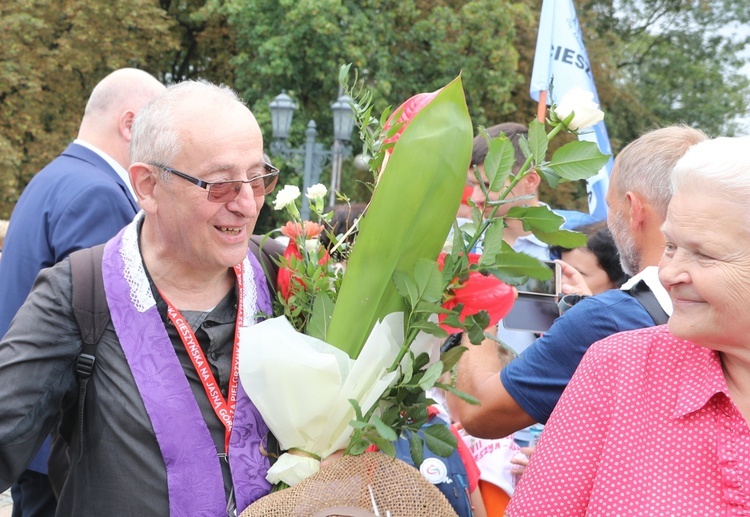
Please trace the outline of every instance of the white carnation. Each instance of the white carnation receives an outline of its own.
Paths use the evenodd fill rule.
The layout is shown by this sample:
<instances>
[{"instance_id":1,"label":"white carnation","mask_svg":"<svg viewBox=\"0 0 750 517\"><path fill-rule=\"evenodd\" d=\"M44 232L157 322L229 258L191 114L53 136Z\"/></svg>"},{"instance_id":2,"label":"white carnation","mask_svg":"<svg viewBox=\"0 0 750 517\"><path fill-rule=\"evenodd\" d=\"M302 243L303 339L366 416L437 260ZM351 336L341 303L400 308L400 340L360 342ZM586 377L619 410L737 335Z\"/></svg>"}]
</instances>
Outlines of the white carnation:
<instances>
[{"instance_id":1,"label":"white carnation","mask_svg":"<svg viewBox=\"0 0 750 517\"><path fill-rule=\"evenodd\" d=\"M317 199L324 199L327 193L327 188L322 184L318 183L308 188L306 192L306 197L310 200L314 201Z\"/></svg>"},{"instance_id":2,"label":"white carnation","mask_svg":"<svg viewBox=\"0 0 750 517\"><path fill-rule=\"evenodd\" d=\"M301 193L298 187L291 185L285 185L278 193L275 199L274 204L274 210L281 210L292 204L300 197Z\"/></svg>"}]
</instances>

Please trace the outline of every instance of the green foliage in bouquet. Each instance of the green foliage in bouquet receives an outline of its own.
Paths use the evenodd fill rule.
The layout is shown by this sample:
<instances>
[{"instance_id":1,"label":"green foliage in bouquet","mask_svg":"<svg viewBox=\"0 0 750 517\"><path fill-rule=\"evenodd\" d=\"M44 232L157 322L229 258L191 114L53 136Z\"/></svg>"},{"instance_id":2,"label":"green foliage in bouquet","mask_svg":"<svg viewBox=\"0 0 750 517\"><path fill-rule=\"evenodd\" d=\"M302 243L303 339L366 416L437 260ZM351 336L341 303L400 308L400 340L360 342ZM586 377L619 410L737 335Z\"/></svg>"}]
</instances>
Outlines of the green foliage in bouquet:
<instances>
[{"instance_id":1,"label":"green foliage in bouquet","mask_svg":"<svg viewBox=\"0 0 750 517\"><path fill-rule=\"evenodd\" d=\"M520 219L524 228L546 243L574 248L585 244L585 235L561 229L564 220L546 207L517 206L519 199L509 197L515 185L534 170L554 187L562 181L576 181L596 174L607 161L594 143L577 141L562 146L547 160L548 142L561 131L574 132L585 128L571 126L576 108L565 114L553 107L547 124L531 121L528 136L519 142L527 161L514 175L515 149L505 134L490 140L483 128L479 129L490 141L482 178L478 170L473 171L488 201L489 212L472 205L472 223L459 228L455 220L470 161L473 133L459 77L434 94L424 94L413 113L403 116L414 97L392 115L386 109L380 118L374 117L369 92L348 87L348 67L343 67L340 78L354 102L355 117L375 179L374 194L363 219L355 223L358 233L350 252L343 277L317 243L309 247L311 234L292 202L297 197L279 194L276 209L286 207L292 216L294 242L282 261L282 270L290 270L286 286L297 284L276 301L298 331L330 343L355 361L376 323L393 313L403 313L403 342L388 371L396 376L374 406L364 407L350 398L355 415L346 454L359 454L375 443L384 453L395 454L394 440L408 434L412 456L418 466L422 461L423 444L438 455L450 456L457 443L445 425L427 426L429 405L434 403L425 392L434 387L447 390L470 402L477 402L439 379L456 365L465 346L455 347L431 364L427 353L416 352L412 347L428 333L440 344L450 333L463 332L474 345L491 336L485 330L507 314L515 295L510 285L518 285L532 278L548 280L552 272L537 259L515 251L502 240L506 219ZM331 221L320 206L313 210L320 222L320 231ZM347 237L330 235L333 248L344 245ZM500 206L516 201L504 216L497 215ZM482 256L469 253L481 241ZM316 197L307 192L313 208ZM416 431L423 430L424 444Z\"/></svg>"},{"instance_id":2,"label":"green foliage in bouquet","mask_svg":"<svg viewBox=\"0 0 750 517\"><path fill-rule=\"evenodd\" d=\"M401 309L405 314L405 346L393 366L399 369L399 380L382 396L379 404L364 413L354 402L357 418L352 424L355 430L347 452L353 454L361 453L373 442L384 452L393 453L392 442L408 430L412 459L418 466L423 459L423 443L416 431L422 428L428 449L439 455L449 456L457 445L451 433L442 425L425 426L428 420L427 406L434 404L424 393L434 387L449 391L473 404L477 402L448 383L437 381L456 364L465 348L457 347L442 355L440 361L429 366L426 353L415 358L408 346L421 331L443 339L449 335L445 327L463 331L475 345L492 336L484 330L500 317L491 315L493 304L497 310L507 312L507 293L498 287L494 299L487 299L486 309L466 315L461 304L446 309L446 294L471 287L471 276L491 275L512 285L524 284L530 277L546 281L552 273L541 261L512 249L502 238L506 219L519 219L525 229L546 243L571 248L585 245L585 235L560 228L565 220L547 207L513 206L504 217L496 215L499 207L518 198L508 199L515 185L531 172L536 170L553 188L561 182L585 179L597 173L606 163L609 157L601 153L595 143L575 141L560 147L548 161L546 156L550 140L561 131L575 132L569 125L574 116L573 111L561 117L552 108L549 123L552 127L548 134L545 124L535 120L530 123L528 138L521 138L519 145L527 160L514 176L515 151L512 143L503 135L493 140L480 128L489 141L489 149L484 165L485 179L477 170L473 171L492 211L488 215L474 205L472 209L472 224L459 229L454 217L452 237L441 270L434 260L423 259L416 261L411 270L394 270L393 285L402 301ZM484 253L475 261L471 260L471 251L481 239ZM438 325L433 318L436 313L443 316L442 324ZM490 193L499 193L497 201L490 201ZM473 296L482 296L478 290Z\"/></svg>"},{"instance_id":3,"label":"green foliage in bouquet","mask_svg":"<svg viewBox=\"0 0 750 517\"><path fill-rule=\"evenodd\" d=\"M392 280L395 272L411 272L419 259L435 260L443 245L459 205L471 152L472 128L459 77L438 92L436 97L419 111L394 146L384 169L379 174L371 202L361 223L356 244L352 250L325 340L356 358L376 322L388 314L405 310L405 303ZM432 146L428 153L419 140L428 140Z\"/></svg>"}]
</instances>

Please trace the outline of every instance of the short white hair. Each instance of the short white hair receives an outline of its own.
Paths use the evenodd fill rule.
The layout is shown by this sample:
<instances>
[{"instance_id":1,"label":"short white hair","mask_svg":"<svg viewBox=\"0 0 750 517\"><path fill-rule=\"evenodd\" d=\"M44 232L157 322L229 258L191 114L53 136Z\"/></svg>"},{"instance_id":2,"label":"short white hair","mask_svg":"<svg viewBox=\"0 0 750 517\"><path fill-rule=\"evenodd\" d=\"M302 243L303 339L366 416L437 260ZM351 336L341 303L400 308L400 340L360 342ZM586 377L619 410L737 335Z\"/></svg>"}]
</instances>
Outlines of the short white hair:
<instances>
[{"instance_id":1,"label":"short white hair","mask_svg":"<svg viewBox=\"0 0 750 517\"><path fill-rule=\"evenodd\" d=\"M218 103L222 102L237 103L246 106L237 93L228 86L214 84L204 80L187 80L168 87L166 91L147 104L138 114L133 122L130 152L132 162L152 162L168 164L180 153L183 144L178 121L180 107L192 102L190 99L211 99ZM168 179L170 174L163 172L164 178Z\"/></svg>"},{"instance_id":2,"label":"short white hair","mask_svg":"<svg viewBox=\"0 0 750 517\"><path fill-rule=\"evenodd\" d=\"M747 212L750 208L750 140L750 136L742 137L723 137L707 140L691 147L675 166L671 178L673 192L677 193L684 189L699 188L708 194L717 193L725 200L733 202L743 208Z\"/></svg>"}]
</instances>

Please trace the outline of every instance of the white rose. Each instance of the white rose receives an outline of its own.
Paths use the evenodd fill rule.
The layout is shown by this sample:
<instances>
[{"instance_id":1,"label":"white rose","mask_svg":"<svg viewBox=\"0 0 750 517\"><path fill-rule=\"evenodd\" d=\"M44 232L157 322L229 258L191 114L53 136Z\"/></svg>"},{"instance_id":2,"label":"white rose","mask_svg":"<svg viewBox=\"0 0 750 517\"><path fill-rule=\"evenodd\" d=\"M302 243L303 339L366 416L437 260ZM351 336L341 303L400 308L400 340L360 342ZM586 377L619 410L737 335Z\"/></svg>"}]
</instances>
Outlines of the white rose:
<instances>
[{"instance_id":1,"label":"white rose","mask_svg":"<svg viewBox=\"0 0 750 517\"><path fill-rule=\"evenodd\" d=\"M291 185L285 185L282 190L278 192L274 202L274 210L281 210L292 204L300 197L301 193L298 187Z\"/></svg>"},{"instance_id":2,"label":"white rose","mask_svg":"<svg viewBox=\"0 0 750 517\"><path fill-rule=\"evenodd\" d=\"M314 201L317 199L324 199L327 193L327 188L322 184L318 183L308 188L306 192L306 197L310 200Z\"/></svg>"},{"instance_id":3,"label":"white rose","mask_svg":"<svg viewBox=\"0 0 750 517\"><path fill-rule=\"evenodd\" d=\"M579 87L574 87L565 94L558 105L555 109L555 113L560 120L564 120L573 112L574 116L567 128L575 131L585 129L594 125L603 120L604 114L593 100L594 94Z\"/></svg>"}]
</instances>

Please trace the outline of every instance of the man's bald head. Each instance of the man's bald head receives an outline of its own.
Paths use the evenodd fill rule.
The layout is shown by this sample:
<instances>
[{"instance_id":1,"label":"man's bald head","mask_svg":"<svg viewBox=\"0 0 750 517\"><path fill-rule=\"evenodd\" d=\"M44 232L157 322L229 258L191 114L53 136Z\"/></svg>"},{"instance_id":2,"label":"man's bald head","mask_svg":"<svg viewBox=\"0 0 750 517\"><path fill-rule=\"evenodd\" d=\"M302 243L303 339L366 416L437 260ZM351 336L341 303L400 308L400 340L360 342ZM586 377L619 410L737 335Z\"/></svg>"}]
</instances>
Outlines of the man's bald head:
<instances>
[{"instance_id":1,"label":"man's bald head","mask_svg":"<svg viewBox=\"0 0 750 517\"><path fill-rule=\"evenodd\" d=\"M135 116L148 102L165 90L165 86L147 72L132 68L123 68L110 73L95 86L87 103L79 132L78 138L95 146L109 155L126 169L130 166L129 147L132 123Z\"/></svg>"}]
</instances>

